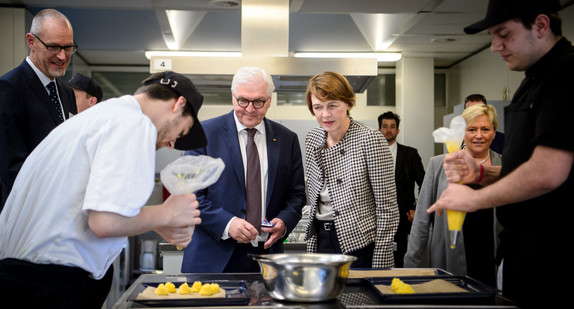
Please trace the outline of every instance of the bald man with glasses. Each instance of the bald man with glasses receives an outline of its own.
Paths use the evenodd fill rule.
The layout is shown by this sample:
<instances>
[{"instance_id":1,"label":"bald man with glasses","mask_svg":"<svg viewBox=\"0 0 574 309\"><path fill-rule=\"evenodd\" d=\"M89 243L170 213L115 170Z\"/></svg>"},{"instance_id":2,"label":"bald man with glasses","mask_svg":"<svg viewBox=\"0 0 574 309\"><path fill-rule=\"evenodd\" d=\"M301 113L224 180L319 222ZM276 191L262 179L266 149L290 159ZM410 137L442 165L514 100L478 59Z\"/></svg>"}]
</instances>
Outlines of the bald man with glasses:
<instances>
[{"instance_id":1,"label":"bald man with glasses","mask_svg":"<svg viewBox=\"0 0 574 309\"><path fill-rule=\"evenodd\" d=\"M0 78L0 186L1 190L0 211L3 207L12 188L15 179L24 161L36 146L57 126L77 113L74 91L66 82L60 81L57 77L63 77L74 53L77 49L77 45L74 41L72 25L66 17L58 11L53 9L45 9L36 14L31 25L30 32L26 34L26 41L30 50L29 56L17 67Z\"/></svg>"}]
</instances>

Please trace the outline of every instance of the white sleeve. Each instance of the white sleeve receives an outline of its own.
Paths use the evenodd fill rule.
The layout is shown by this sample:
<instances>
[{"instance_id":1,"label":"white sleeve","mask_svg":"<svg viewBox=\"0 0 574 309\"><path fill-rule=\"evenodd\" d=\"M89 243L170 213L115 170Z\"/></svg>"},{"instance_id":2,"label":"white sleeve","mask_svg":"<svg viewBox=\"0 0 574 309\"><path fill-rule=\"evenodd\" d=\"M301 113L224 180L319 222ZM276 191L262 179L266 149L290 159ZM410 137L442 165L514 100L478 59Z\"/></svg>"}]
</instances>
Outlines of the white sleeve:
<instances>
[{"instance_id":1,"label":"white sleeve","mask_svg":"<svg viewBox=\"0 0 574 309\"><path fill-rule=\"evenodd\" d=\"M151 121L146 117L130 117L119 122L111 122L99 129L99 134L86 141L86 149L90 154L92 160L90 174L85 195L83 210L107 211L130 217L138 214L141 207L145 205L153 189L155 173L155 161L157 130Z\"/></svg>"}]
</instances>

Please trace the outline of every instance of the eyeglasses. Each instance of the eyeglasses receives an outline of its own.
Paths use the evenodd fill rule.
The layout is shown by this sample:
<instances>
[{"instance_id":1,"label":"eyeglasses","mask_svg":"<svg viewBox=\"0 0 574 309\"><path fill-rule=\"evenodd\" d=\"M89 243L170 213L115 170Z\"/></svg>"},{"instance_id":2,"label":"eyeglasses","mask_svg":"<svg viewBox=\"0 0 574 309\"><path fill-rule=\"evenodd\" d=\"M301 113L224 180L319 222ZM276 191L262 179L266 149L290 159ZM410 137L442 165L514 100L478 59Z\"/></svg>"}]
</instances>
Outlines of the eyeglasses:
<instances>
[{"instance_id":1,"label":"eyeglasses","mask_svg":"<svg viewBox=\"0 0 574 309\"><path fill-rule=\"evenodd\" d=\"M233 95L239 106L243 108L247 108L250 102L255 109L259 109L263 108L265 104L270 98L270 97L264 100L260 99L254 100L250 100L252 101L243 98L239 98L239 100L233 93Z\"/></svg>"},{"instance_id":2,"label":"eyeglasses","mask_svg":"<svg viewBox=\"0 0 574 309\"><path fill-rule=\"evenodd\" d=\"M78 46L74 40L74 45L69 46L49 45L48 45L41 40L37 35L33 34L32 34L35 38L39 40L46 48L48 52L49 53L55 55L59 54L63 49L66 55L69 55L74 54L77 50Z\"/></svg>"}]
</instances>

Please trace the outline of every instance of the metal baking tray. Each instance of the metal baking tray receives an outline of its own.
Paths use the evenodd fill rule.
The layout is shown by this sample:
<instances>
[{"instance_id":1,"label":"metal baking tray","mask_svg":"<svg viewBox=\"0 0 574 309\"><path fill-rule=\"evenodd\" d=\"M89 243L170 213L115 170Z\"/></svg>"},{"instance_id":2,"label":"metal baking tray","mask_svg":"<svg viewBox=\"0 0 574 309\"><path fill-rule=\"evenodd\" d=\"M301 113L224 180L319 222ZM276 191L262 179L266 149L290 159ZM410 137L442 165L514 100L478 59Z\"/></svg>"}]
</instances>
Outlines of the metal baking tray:
<instances>
[{"instance_id":1,"label":"metal baking tray","mask_svg":"<svg viewBox=\"0 0 574 309\"><path fill-rule=\"evenodd\" d=\"M137 285L129 296L128 300L144 305L155 307L160 306L173 306L177 307L184 306L221 306L242 305L246 305L250 302L251 296L249 289L245 280L210 280L205 283L215 283L219 284L220 288L225 289L226 294L226 298L210 298L206 297L202 298L192 298L180 299L176 298L156 299L137 299L138 295L148 287L156 287L160 284L165 282L142 282ZM171 282L178 286L185 282ZM190 286L194 283L187 281Z\"/></svg>"},{"instance_id":2,"label":"metal baking tray","mask_svg":"<svg viewBox=\"0 0 574 309\"><path fill-rule=\"evenodd\" d=\"M467 276L422 276L420 277L398 277L404 282L411 285L423 283L438 279L444 280L467 291L466 292L456 293L451 292L439 293L424 293L402 294L389 294L383 293L375 286L380 285L391 285L392 278L388 277L374 278L366 278L381 297L384 303L421 304L492 304L496 295L498 290L480 282Z\"/></svg>"}]
</instances>

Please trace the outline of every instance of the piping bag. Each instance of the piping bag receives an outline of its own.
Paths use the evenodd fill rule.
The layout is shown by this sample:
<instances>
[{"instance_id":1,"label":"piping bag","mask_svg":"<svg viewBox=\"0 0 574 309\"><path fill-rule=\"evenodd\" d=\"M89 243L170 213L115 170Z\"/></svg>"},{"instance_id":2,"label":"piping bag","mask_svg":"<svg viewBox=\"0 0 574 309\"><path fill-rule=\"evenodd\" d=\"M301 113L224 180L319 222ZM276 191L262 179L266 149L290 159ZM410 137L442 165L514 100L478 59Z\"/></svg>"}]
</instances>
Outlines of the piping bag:
<instances>
[{"instance_id":1,"label":"piping bag","mask_svg":"<svg viewBox=\"0 0 574 309\"><path fill-rule=\"evenodd\" d=\"M160 177L161 181L171 195L190 194L207 187L216 182L219 178L225 166L224 162L219 158L216 159L205 155L194 156L188 155L180 157L167 165L160 173ZM177 246L178 251L183 248Z\"/></svg>"},{"instance_id":2,"label":"piping bag","mask_svg":"<svg viewBox=\"0 0 574 309\"><path fill-rule=\"evenodd\" d=\"M433 135L435 143L445 143L449 154L460 149L465 134L466 122L460 115L455 117L451 120L449 128L442 127L433 131L432 135ZM450 248L453 249L456 247L456 243L462 229L462 227L466 213L464 212L447 209L447 220L450 239Z\"/></svg>"}]
</instances>

